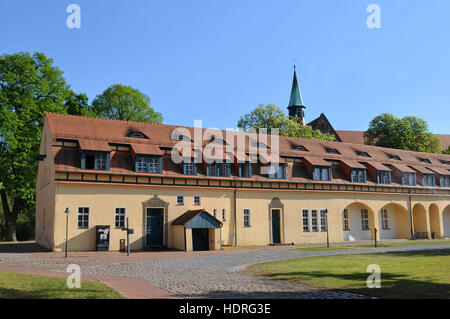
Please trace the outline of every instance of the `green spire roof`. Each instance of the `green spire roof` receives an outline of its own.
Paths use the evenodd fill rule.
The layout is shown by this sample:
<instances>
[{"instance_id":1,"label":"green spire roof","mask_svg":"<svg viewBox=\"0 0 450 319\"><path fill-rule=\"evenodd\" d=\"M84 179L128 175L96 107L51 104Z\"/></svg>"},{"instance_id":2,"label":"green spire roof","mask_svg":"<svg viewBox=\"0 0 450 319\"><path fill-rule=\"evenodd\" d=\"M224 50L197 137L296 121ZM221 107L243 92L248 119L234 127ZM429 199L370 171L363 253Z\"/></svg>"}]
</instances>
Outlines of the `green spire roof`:
<instances>
[{"instance_id":1,"label":"green spire roof","mask_svg":"<svg viewBox=\"0 0 450 319\"><path fill-rule=\"evenodd\" d=\"M305 107L303 103L303 102L302 98L297 79L296 70L294 65L294 76L293 81L290 98L289 105L288 107L295 106L300 106Z\"/></svg>"}]
</instances>

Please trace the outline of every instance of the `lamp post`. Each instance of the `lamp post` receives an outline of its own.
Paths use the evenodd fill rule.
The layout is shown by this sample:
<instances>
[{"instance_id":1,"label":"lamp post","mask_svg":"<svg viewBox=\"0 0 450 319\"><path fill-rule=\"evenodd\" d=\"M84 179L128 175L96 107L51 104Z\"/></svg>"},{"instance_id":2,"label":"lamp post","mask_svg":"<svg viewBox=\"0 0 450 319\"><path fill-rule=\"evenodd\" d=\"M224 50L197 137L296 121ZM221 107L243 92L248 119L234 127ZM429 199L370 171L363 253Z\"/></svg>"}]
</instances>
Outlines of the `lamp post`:
<instances>
[{"instance_id":1,"label":"lamp post","mask_svg":"<svg viewBox=\"0 0 450 319\"><path fill-rule=\"evenodd\" d=\"M328 225L329 227L328 220L328 210L326 210L326 226L327 230L326 228L327 232L327 247L330 247L329 236L329 229Z\"/></svg>"},{"instance_id":2,"label":"lamp post","mask_svg":"<svg viewBox=\"0 0 450 319\"><path fill-rule=\"evenodd\" d=\"M65 253L65 258L69 257L68 256L68 218L70 211L70 209L69 208L65 208L67 209L63 212L66 214L66 236Z\"/></svg>"}]
</instances>

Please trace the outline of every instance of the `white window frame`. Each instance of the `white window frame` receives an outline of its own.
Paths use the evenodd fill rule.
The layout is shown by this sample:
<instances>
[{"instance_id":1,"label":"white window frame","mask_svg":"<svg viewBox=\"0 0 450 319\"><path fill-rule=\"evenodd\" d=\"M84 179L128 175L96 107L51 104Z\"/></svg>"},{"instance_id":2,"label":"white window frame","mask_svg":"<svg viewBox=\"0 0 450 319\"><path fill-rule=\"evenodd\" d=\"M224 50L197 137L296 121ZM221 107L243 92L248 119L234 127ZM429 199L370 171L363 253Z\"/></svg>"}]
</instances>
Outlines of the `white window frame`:
<instances>
[{"instance_id":1,"label":"white window frame","mask_svg":"<svg viewBox=\"0 0 450 319\"><path fill-rule=\"evenodd\" d=\"M248 208L244 208L243 211L243 226L246 228L251 227L251 210ZM247 216L247 224L246 221L246 214ZM246 213L247 210L247 215Z\"/></svg>"},{"instance_id":2,"label":"white window frame","mask_svg":"<svg viewBox=\"0 0 450 319\"><path fill-rule=\"evenodd\" d=\"M344 209L342 213L343 227L343 231L350 231L350 222L348 209Z\"/></svg>"},{"instance_id":3,"label":"white window frame","mask_svg":"<svg viewBox=\"0 0 450 319\"><path fill-rule=\"evenodd\" d=\"M319 223L318 218L319 218L318 214L319 210L317 209L312 209L311 212L311 231L314 232L318 232L319 230ZM315 217L314 215L315 212Z\"/></svg>"},{"instance_id":4,"label":"white window frame","mask_svg":"<svg viewBox=\"0 0 450 319\"><path fill-rule=\"evenodd\" d=\"M380 213L381 217L381 224L382 230L389 230L389 222L388 213L387 209L381 209Z\"/></svg>"},{"instance_id":5,"label":"white window frame","mask_svg":"<svg viewBox=\"0 0 450 319\"><path fill-rule=\"evenodd\" d=\"M217 218L217 209L215 208L213 208L213 214L214 218Z\"/></svg>"},{"instance_id":6,"label":"white window frame","mask_svg":"<svg viewBox=\"0 0 450 319\"><path fill-rule=\"evenodd\" d=\"M222 208L222 221L225 222L226 220L226 208Z\"/></svg>"},{"instance_id":7,"label":"white window frame","mask_svg":"<svg viewBox=\"0 0 450 319\"><path fill-rule=\"evenodd\" d=\"M320 231L322 232L326 232L328 227L328 210L326 209L321 209L319 213L320 223Z\"/></svg>"},{"instance_id":8,"label":"white window frame","mask_svg":"<svg viewBox=\"0 0 450 319\"><path fill-rule=\"evenodd\" d=\"M117 207L115 208L114 219L114 224L115 228L119 228L126 227L127 208L125 207ZM123 226L117 226L116 222L118 214L117 213L117 209L123 209L124 211L124 215Z\"/></svg>"},{"instance_id":9,"label":"white window frame","mask_svg":"<svg viewBox=\"0 0 450 319\"><path fill-rule=\"evenodd\" d=\"M77 228L80 229L89 229L90 227L90 217L91 207L89 206L78 206L77 209ZM88 226L86 227L81 227L79 226L79 222L80 208L84 208L83 209L87 208L88 210L87 216L88 216L87 220L88 222ZM85 214L84 212L83 214Z\"/></svg>"},{"instance_id":10,"label":"white window frame","mask_svg":"<svg viewBox=\"0 0 450 319\"><path fill-rule=\"evenodd\" d=\"M302 228L303 232L310 232L310 225L309 221L310 215L310 211L307 209L303 209L302 212ZM305 215L306 213L306 217Z\"/></svg>"},{"instance_id":11,"label":"white window frame","mask_svg":"<svg viewBox=\"0 0 450 319\"><path fill-rule=\"evenodd\" d=\"M177 195L176 204L178 206L183 206L184 204L184 196L182 195ZM182 199L180 203L179 201L179 197L180 198Z\"/></svg>"},{"instance_id":12,"label":"white window frame","mask_svg":"<svg viewBox=\"0 0 450 319\"><path fill-rule=\"evenodd\" d=\"M369 218L369 214L368 209L363 208L362 210L361 208L361 229L364 231L369 231L370 229Z\"/></svg>"},{"instance_id":13,"label":"white window frame","mask_svg":"<svg viewBox=\"0 0 450 319\"><path fill-rule=\"evenodd\" d=\"M193 205L198 206L202 205L201 204L201 196L199 195L195 195L193 198ZM196 198L198 198L198 203L196 203Z\"/></svg>"}]
</instances>

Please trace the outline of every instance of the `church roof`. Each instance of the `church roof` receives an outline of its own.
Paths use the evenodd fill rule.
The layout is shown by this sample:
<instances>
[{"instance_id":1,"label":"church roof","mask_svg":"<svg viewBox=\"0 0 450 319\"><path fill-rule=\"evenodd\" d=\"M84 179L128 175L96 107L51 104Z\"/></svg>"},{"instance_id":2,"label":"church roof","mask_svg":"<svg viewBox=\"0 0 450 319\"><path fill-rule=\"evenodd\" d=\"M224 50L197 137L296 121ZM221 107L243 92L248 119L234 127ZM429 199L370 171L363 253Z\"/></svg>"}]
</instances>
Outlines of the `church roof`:
<instances>
[{"instance_id":1,"label":"church roof","mask_svg":"<svg viewBox=\"0 0 450 319\"><path fill-rule=\"evenodd\" d=\"M298 83L295 67L294 68L294 74L292 87L291 92L290 99L288 107L297 106L301 106L305 107L303 102L300 90Z\"/></svg>"}]
</instances>

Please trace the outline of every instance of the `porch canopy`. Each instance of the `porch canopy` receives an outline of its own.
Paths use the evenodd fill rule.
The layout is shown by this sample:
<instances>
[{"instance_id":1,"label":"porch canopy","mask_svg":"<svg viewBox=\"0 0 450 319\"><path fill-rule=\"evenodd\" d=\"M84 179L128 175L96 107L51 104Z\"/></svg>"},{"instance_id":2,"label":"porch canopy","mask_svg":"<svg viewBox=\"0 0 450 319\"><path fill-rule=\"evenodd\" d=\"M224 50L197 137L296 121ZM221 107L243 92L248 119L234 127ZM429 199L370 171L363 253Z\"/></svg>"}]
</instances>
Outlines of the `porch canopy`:
<instances>
[{"instance_id":1,"label":"porch canopy","mask_svg":"<svg viewBox=\"0 0 450 319\"><path fill-rule=\"evenodd\" d=\"M222 228L222 223L213 216L203 209L197 210L189 210L174 220L171 224L173 226L180 225L186 228Z\"/></svg>"}]
</instances>

